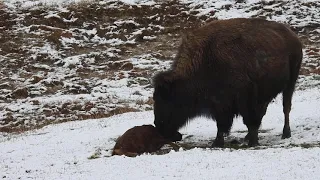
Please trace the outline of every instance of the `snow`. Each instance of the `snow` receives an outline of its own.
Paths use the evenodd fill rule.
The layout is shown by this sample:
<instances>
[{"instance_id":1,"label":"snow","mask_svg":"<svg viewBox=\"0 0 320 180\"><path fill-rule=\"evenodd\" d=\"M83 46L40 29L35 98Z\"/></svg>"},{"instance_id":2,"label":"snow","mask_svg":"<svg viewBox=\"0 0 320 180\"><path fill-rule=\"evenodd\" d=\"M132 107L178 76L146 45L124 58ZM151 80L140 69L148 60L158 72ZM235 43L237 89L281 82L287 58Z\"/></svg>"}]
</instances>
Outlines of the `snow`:
<instances>
[{"instance_id":1,"label":"snow","mask_svg":"<svg viewBox=\"0 0 320 180\"><path fill-rule=\"evenodd\" d=\"M239 149L217 149L209 148L216 134L216 126L214 121L203 117L196 118L179 131L183 134L183 140L179 143L188 143L196 147L189 150L173 151L164 155L154 155L146 154L133 158L122 156L110 157L116 139L128 129L134 126L145 124L153 124L153 111L122 114L107 118L71 122L47 126L41 129L18 134L0 133L0 178L9 179L144 179L298 179L317 179L320 175L320 109L319 74L311 76L300 76L298 80L298 90L294 95L293 107L291 113L291 122L292 138L282 140L283 117L281 96L276 98L274 102L269 106L267 113L263 120L259 141L261 145L257 148ZM37 115L46 110L52 110L48 104L62 104L70 102L76 102L82 105L88 102L92 103L100 99L105 100L86 113L96 112L100 109L107 111L109 107L117 105L120 101L127 102L134 107L133 101L141 100L145 101L152 96L152 88L137 82L150 80L144 77L130 78L127 71L116 73L113 79L103 78L99 79L95 78L88 79L88 83L94 84L90 93L86 94L65 94L60 91L53 95L48 96L44 95L32 98L20 99L7 103L0 103L0 110L8 109L13 112L12 116L16 118L28 119L24 123L31 123L36 120L24 115L33 114ZM214 0L179 0L191 8L187 13L194 11L200 16L214 13L209 17L220 19L239 17L248 17L265 16L269 19L288 23L297 27L302 27L320 23L320 9L313 6L308 7L304 5L297 9L297 1L280 1L271 5L264 5L263 9L279 10L283 14L263 14L261 8L251 9L259 5L260 0L248 0L244 3L237 3L233 0L218 1ZM44 79L40 81L50 84L63 81L63 87L81 86L72 80L76 70L72 66L83 67L85 63L94 64L95 59L87 57L88 53L66 56L49 43L45 42L41 45L24 47L33 53L31 57L36 58L40 54L47 54L60 65L57 69L42 63L33 64L36 68L52 70L46 74L42 71L34 73ZM133 40L136 35L140 34L148 28L142 27L127 36L128 41L117 38L99 38L96 28L83 29L79 28L70 28L67 32L71 33L70 37L63 37L59 40L63 46L72 48L74 44L90 43L111 46L103 50L109 57L118 57L119 45L138 43ZM165 69L169 67L172 62L154 58L152 54L142 54L137 56L127 57L119 62L127 62L144 71ZM68 12L62 5L80 2L84 0L2 0L9 9L22 8L31 8L36 6L49 5L58 6L58 12ZM226 140L236 139L241 142L246 133L246 129L240 117L235 120L230 136ZM140 25L133 19L125 20L119 19L106 28L106 34L119 34L118 26L125 24ZM30 79L21 79L16 73L9 77L34 88L31 93L36 94L45 91L46 87L39 83L34 85L29 84ZM120 0L121 2L132 5L153 5L159 2L151 0ZM35 33L44 34L50 30L42 30L34 25L29 27L18 27L20 31L30 34ZM314 59L306 54L303 61L309 65L317 66ZM45 17L62 19L56 11L50 12ZM89 68L102 69L106 68L105 64L98 64ZM75 22L77 18L72 17L68 19L62 18L66 22ZM150 24L149 28L154 27L165 30L164 26ZM157 37L152 35L142 37L146 40L152 40ZM8 114L0 111L0 122ZM99 4L106 4L115 0L102 0ZM52 31L61 30L50 26L44 26ZM57 119L54 115L46 118L53 121ZM306 0L302 2L319 2L319 0ZM0 61L6 62L5 56L1 56ZM77 39L76 36L84 36L86 39ZM318 29L309 33L320 33ZM90 54L100 53L98 49ZM36 27L40 31L30 31ZM118 3L109 5L117 7ZM150 19L159 15L149 16ZM268 3L273 0L263 0ZM22 21L24 16L18 16ZM98 159L91 159L92 155ZM133 80L137 83L130 84ZM0 89L4 92L9 90Z\"/></svg>"},{"instance_id":2,"label":"snow","mask_svg":"<svg viewBox=\"0 0 320 180\"><path fill-rule=\"evenodd\" d=\"M153 5L155 2L152 0L120 0L120 1L128 4L132 4L133 6L133 4L148 5Z\"/></svg>"},{"instance_id":3,"label":"snow","mask_svg":"<svg viewBox=\"0 0 320 180\"><path fill-rule=\"evenodd\" d=\"M94 2L94 0L3 0L5 4L9 6L10 7L29 8L31 8L35 6L42 6L40 5L52 6L65 4L78 3L85 2L89 3L90 2ZM156 3L152 0L118 0L121 2L128 4L135 5L133 4L146 5L152 5ZM113 2L116 0L105 0L101 2Z\"/></svg>"},{"instance_id":4,"label":"snow","mask_svg":"<svg viewBox=\"0 0 320 180\"><path fill-rule=\"evenodd\" d=\"M222 19L237 18L241 17L244 18L264 16L269 20L272 20L280 22L288 23L294 26L301 27L311 24L320 24L320 9L316 7L308 7L304 4L297 6L297 1L290 1L286 0L270 5L266 5L273 0L267 0L263 1L265 5L261 5L262 0L247 0L243 3L237 3L233 0L218 1L214 0L203 1L201 0L181 0L179 1L186 4L194 10L192 11L199 11L198 16L206 15L212 13L213 13L212 18ZM262 12L262 9L272 9L272 12L279 12L280 14ZM298 1L301 3L316 2L320 1L308 0ZM254 10L255 7L258 10Z\"/></svg>"},{"instance_id":5,"label":"snow","mask_svg":"<svg viewBox=\"0 0 320 180\"><path fill-rule=\"evenodd\" d=\"M260 134L260 148L251 148L238 150L229 148L221 149L202 148L194 148L190 150L181 150L177 152L172 151L164 155L156 155L144 154L135 158L130 158L123 156L114 156L110 157L111 151L116 139L128 129L134 126L153 123L153 112L151 111L124 114L102 119L90 120L51 125L41 129L17 135L9 134L1 134L0 139L0 177L5 177L9 179L132 179L217 179L221 178L226 179L317 179L320 175L319 167L320 163L320 113L318 109L320 105L320 95L318 88L295 92L291 117L292 138L284 140L280 138L283 125L283 117L281 96L276 98L269 107L261 128L264 132ZM216 133L215 122L207 118L199 117L190 122L186 127L179 130L183 135L183 142L193 142L202 145L211 143ZM246 127L242 124L241 118L237 118L231 131L232 138L244 138ZM310 148L296 147L304 144L309 144ZM91 155L96 155L98 159L91 159Z\"/></svg>"}]
</instances>

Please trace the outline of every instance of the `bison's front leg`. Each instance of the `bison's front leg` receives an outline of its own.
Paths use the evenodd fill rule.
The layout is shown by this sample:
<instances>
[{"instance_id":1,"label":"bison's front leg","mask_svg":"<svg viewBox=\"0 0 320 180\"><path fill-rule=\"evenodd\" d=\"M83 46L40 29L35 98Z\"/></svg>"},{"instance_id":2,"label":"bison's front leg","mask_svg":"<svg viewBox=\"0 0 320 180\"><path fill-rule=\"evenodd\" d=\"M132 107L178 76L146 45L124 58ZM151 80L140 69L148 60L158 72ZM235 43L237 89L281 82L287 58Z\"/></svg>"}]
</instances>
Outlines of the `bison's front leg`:
<instances>
[{"instance_id":1,"label":"bison's front leg","mask_svg":"<svg viewBox=\"0 0 320 180\"><path fill-rule=\"evenodd\" d=\"M263 116L265 115L267 108L268 104L271 100L264 103L261 103L257 104L257 101L254 99L257 97L253 96L251 107L250 105L247 112L243 116L244 123L247 127L248 129L248 133L245 138L250 141L249 142L248 145L251 147L260 145L259 144L258 141L258 130L261 124Z\"/></svg>"},{"instance_id":2,"label":"bison's front leg","mask_svg":"<svg viewBox=\"0 0 320 180\"><path fill-rule=\"evenodd\" d=\"M244 139L245 141L249 141L250 137L250 136L249 132L248 132Z\"/></svg>"},{"instance_id":3,"label":"bison's front leg","mask_svg":"<svg viewBox=\"0 0 320 180\"><path fill-rule=\"evenodd\" d=\"M261 124L262 116L250 116L248 117L244 117L244 122L248 129L248 133L245 138L249 141L248 145L251 147L257 146L259 145L258 140L258 130Z\"/></svg>"},{"instance_id":4,"label":"bison's front leg","mask_svg":"<svg viewBox=\"0 0 320 180\"><path fill-rule=\"evenodd\" d=\"M258 138L258 131L259 125L258 127L254 126L253 127L248 126L248 131L249 131L246 137L247 137L248 141L249 141L248 145L251 147L257 146L259 145Z\"/></svg>"},{"instance_id":5,"label":"bison's front leg","mask_svg":"<svg viewBox=\"0 0 320 180\"><path fill-rule=\"evenodd\" d=\"M233 122L233 114L229 113L226 113L219 115L215 117L217 124L217 135L215 140L212 146L213 147L224 147L224 135L229 133Z\"/></svg>"},{"instance_id":6,"label":"bison's front leg","mask_svg":"<svg viewBox=\"0 0 320 180\"><path fill-rule=\"evenodd\" d=\"M217 134L216 138L212 146L213 147L219 147L223 148L224 146L224 138L223 134L225 133L221 132L218 131Z\"/></svg>"}]
</instances>

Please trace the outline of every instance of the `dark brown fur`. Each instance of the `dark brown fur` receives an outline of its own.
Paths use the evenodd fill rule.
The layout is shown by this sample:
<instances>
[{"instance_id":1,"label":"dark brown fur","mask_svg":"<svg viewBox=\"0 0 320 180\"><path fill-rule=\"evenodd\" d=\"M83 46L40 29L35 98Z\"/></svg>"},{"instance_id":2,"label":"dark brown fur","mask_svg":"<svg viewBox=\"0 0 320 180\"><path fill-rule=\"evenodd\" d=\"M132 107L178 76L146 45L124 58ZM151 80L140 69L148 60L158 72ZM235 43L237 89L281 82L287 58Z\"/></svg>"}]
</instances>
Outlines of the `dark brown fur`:
<instances>
[{"instance_id":1,"label":"dark brown fur","mask_svg":"<svg viewBox=\"0 0 320 180\"><path fill-rule=\"evenodd\" d=\"M117 141L115 145L113 150L112 155L125 155L130 157L134 157L143 153L147 152L149 153L154 152L158 150L165 144L169 144L174 146L173 144L164 138L160 134L154 126L150 125L143 125L141 126L136 126L126 131Z\"/></svg>"},{"instance_id":2,"label":"dark brown fur","mask_svg":"<svg viewBox=\"0 0 320 180\"><path fill-rule=\"evenodd\" d=\"M291 101L302 60L302 46L297 36L287 26L280 23L259 19L248 19L240 18L227 20L217 20L195 30L184 37L175 60L170 70L158 73L154 78L154 101L155 125L167 139L174 135L180 127L184 126L189 119L201 115L206 115L216 120L218 131L214 146L224 146L223 134L228 133L232 125L234 116L241 115L245 125L249 128L247 137L250 146L258 145L258 130L268 105L281 91L283 95L283 111L285 115L285 123L283 131L283 139L291 136L289 121L289 115L291 108Z\"/></svg>"}]
</instances>

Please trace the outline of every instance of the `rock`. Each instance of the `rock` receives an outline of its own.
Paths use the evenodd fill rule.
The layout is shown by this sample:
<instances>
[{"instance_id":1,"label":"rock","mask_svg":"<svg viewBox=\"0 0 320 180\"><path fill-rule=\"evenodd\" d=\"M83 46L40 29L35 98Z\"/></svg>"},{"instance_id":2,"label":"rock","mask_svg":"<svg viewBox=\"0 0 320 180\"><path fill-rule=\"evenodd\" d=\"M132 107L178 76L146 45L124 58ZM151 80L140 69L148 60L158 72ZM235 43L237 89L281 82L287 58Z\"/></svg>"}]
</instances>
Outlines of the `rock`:
<instances>
[{"instance_id":1,"label":"rock","mask_svg":"<svg viewBox=\"0 0 320 180\"><path fill-rule=\"evenodd\" d=\"M129 71L133 69L133 64L129 62L125 63L119 68L126 71Z\"/></svg>"},{"instance_id":2,"label":"rock","mask_svg":"<svg viewBox=\"0 0 320 180\"><path fill-rule=\"evenodd\" d=\"M12 97L15 99L23 99L28 97L29 95L27 88L19 88L12 92Z\"/></svg>"}]
</instances>

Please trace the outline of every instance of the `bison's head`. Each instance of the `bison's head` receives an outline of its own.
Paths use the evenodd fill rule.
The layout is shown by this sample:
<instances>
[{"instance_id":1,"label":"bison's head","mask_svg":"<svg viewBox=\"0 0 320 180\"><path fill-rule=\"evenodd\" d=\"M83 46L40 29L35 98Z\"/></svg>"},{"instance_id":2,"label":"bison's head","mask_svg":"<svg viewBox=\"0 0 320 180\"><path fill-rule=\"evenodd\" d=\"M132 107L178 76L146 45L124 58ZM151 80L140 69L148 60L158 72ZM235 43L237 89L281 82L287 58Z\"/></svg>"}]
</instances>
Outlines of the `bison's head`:
<instances>
[{"instance_id":1,"label":"bison's head","mask_svg":"<svg viewBox=\"0 0 320 180\"><path fill-rule=\"evenodd\" d=\"M169 72L163 72L156 75L154 79L154 88L155 88L153 96L154 102L154 114L155 118L154 123L161 135L172 141L182 140L182 135L178 131L179 128L186 123L187 119L185 115L185 109L180 99L181 97L177 90L177 85L172 76Z\"/></svg>"}]
</instances>

